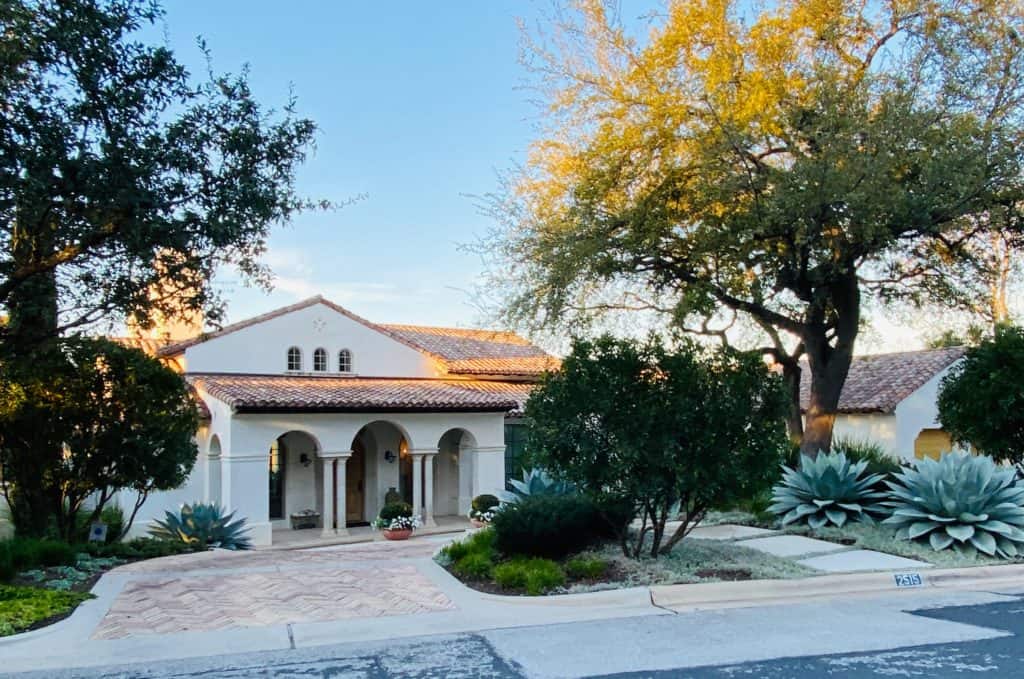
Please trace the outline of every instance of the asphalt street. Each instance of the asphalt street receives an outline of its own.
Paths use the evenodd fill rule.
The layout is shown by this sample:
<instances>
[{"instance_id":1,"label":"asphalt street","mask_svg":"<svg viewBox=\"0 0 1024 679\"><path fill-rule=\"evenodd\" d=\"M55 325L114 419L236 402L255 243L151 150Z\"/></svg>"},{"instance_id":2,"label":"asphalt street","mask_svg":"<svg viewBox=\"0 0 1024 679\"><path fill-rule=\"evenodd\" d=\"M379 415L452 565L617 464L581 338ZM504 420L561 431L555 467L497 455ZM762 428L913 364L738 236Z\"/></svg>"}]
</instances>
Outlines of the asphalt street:
<instances>
[{"instance_id":1,"label":"asphalt street","mask_svg":"<svg viewBox=\"0 0 1024 679\"><path fill-rule=\"evenodd\" d=\"M503 632L416 638L356 645L350 644L241 655L228 655L140 665L23 674L18 677L159 679L184 678L202 679L255 677L314 678L352 677L358 679L503 678L573 676L640 678L687 677L698 679L749 677L780 679L911 677L1024 677L1024 600L1006 598L995 603L939 608L912 613L915 623L957 623L991 631L990 638L929 645L899 647L897 639L890 649L857 653L825 654L737 664L694 666L694 655L672 625L684 617L611 620L565 625L522 628L503 636ZM621 630L624 640L646 629L650 635L662 635L667 642L678 639L678 667L653 671L608 673L580 671L584 668L623 666L621 655L631 653L635 644L607 645L599 642ZM852 644L849 629L837 630L836 646ZM723 639L722 644L756 644L756 639ZM869 610L860 611L865 626L872 622ZM560 663L557 650L560 644L566 647ZM574 638L579 639L575 648L568 648Z\"/></svg>"}]
</instances>

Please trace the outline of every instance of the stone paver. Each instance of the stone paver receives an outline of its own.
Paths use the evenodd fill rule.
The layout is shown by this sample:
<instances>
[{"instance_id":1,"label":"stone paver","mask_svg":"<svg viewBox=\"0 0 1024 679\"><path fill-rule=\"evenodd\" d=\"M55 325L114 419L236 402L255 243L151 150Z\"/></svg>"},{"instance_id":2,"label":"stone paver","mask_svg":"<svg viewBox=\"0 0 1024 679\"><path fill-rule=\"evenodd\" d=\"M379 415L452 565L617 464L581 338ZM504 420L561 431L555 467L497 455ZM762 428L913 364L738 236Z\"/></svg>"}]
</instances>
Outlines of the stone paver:
<instances>
[{"instance_id":1,"label":"stone paver","mask_svg":"<svg viewBox=\"0 0 1024 679\"><path fill-rule=\"evenodd\" d=\"M929 563L869 550L860 549L825 555L799 560L800 564L823 571L836 573L875 570L912 569L923 569L933 567Z\"/></svg>"},{"instance_id":2,"label":"stone paver","mask_svg":"<svg viewBox=\"0 0 1024 679\"><path fill-rule=\"evenodd\" d=\"M311 570L190 577L131 581L119 595L93 634L93 639L112 639L134 636L306 622L320 622L349 618L424 613L455 609L454 604L425 576L412 565L398 565L378 570L352 569Z\"/></svg>"},{"instance_id":3,"label":"stone paver","mask_svg":"<svg viewBox=\"0 0 1024 679\"><path fill-rule=\"evenodd\" d=\"M712 526L699 526L691 531L690 536L695 538L715 540L732 540L772 535L775 531L755 527L733 524L723 524Z\"/></svg>"},{"instance_id":4,"label":"stone paver","mask_svg":"<svg viewBox=\"0 0 1024 679\"><path fill-rule=\"evenodd\" d=\"M845 546L831 542L793 535L781 535L769 537L758 538L737 542L738 545L750 548L780 557L788 557L837 551L847 549Z\"/></svg>"}]
</instances>

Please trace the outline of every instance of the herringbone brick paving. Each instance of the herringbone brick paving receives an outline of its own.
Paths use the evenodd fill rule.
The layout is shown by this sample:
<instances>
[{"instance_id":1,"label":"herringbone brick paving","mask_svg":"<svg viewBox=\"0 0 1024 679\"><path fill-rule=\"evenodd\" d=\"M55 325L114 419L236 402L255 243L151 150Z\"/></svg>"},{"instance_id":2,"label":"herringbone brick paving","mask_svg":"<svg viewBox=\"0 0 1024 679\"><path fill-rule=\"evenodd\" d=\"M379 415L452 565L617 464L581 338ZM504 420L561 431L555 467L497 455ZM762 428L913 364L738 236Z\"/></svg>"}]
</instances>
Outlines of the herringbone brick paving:
<instances>
[{"instance_id":1,"label":"herringbone brick paving","mask_svg":"<svg viewBox=\"0 0 1024 679\"><path fill-rule=\"evenodd\" d=\"M248 627L433 612L455 609L450 599L412 564L401 564L400 559L429 557L438 545L429 541L411 541L407 543L374 543L337 549L282 552L211 552L157 559L124 566L117 571L126 574L147 574L147 579L129 580L93 633L93 639L117 639L131 636L217 630L233 627ZM243 572L220 575L205 574L212 569L244 569L270 566L277 568L268 572ZM344 568L345 562L389 561L378 567Z\"/></svg>"}]
</instances>

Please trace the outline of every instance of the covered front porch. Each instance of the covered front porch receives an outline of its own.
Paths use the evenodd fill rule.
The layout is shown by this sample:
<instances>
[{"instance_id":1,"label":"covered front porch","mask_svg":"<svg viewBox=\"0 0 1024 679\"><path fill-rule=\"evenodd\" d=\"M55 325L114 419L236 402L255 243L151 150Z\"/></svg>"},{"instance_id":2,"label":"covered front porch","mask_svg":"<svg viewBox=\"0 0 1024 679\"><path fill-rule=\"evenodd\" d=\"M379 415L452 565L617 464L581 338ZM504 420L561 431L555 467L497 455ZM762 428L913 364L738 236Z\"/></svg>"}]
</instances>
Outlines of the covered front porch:
<instances>
[{"instance_id":1,"label":"covered front porch","mask_svg":"<svg viewBox=\"0 0 1024 679\"><path fill-rule=\"evenodd\" d=\"M217 375L192 376L193 385L210 410L211 419L198 438L201 454L197 469L203 481L203 501L219 503L245 520L254 545L327 541L368 534L368 525L387 502L400 500L411 504L427 531L451 524L442 517L465 517L474 495L497 492L504 487L504 416L518 404L505 393L470 387L459 381Z\"/></svg>"},{"instance_id":2,"label":"covered front porch","mask_svg":"<svg viewBox=\"0 0 1024 679\"><path fill-rule=\"evenodd\" d=\"M339 545L386 541L381 532L373 530L369 525L350 526L345 534L322 535L320 530L293 530L285 528L273 530L272 544L257 549L304 549ZM437 515L434 526L425 526L415 532L412 539L429 536L463 533L472 527L467 517L463 515Z\"/></svg>"}]
</instances>

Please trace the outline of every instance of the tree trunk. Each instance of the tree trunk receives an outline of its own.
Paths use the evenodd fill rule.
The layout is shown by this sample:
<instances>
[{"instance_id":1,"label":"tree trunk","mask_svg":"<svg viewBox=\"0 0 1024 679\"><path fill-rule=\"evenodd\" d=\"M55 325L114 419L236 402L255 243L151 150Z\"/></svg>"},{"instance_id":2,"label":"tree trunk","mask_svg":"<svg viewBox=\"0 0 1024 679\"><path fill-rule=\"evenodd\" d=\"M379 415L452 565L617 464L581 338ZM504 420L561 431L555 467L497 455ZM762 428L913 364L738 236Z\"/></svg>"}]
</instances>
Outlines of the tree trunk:
<instances>
[{"instance_id":1,"label":"tree trunk","mask_svg":"<svg viewBox=\"0 0 1024 679\"><path fill-rule=\"evenodd\" d=\"M851 273L830 290L830 302L835 344L831 344L828 335L829 329L824 322L825 310L820 308L817 317L812 313L808 330L803 337L810 373L810 389L808 406L805 414L804 433L801 442L801 454L815 458L819 452L830 452L832 444L833 429L841 395L852 361L855 340L859 331L860 311L859 287L855 274Z\"/></svg>"},{"instance_id":2,"label":"tree trunk","mask_svg":"<svg viewBox=\"0 0 1024 679\"><path fill-rule=\"evenodd\" d=\"M788 361L782 362L783 374L783 380L790 398L790 407L786 423L789 436L794 444L800 443L804 435L804 428L801 410L800 387L802 371L798 361Z\"/></svg>"}]
</instances>

